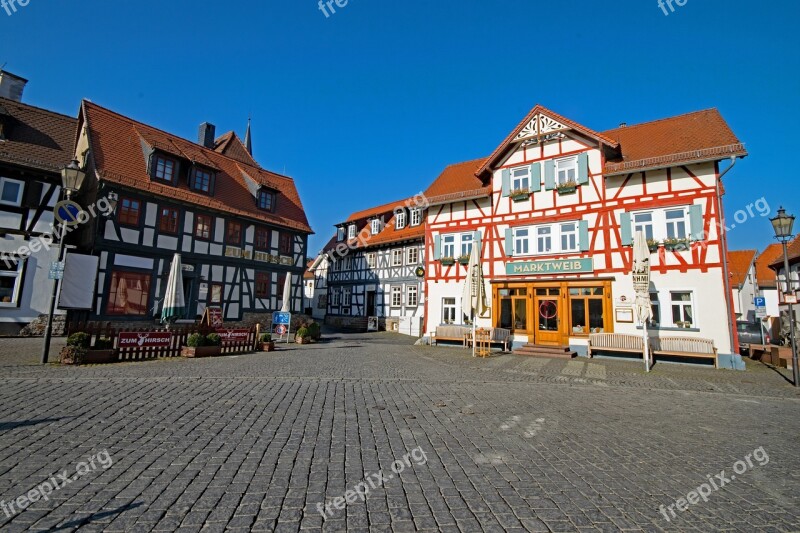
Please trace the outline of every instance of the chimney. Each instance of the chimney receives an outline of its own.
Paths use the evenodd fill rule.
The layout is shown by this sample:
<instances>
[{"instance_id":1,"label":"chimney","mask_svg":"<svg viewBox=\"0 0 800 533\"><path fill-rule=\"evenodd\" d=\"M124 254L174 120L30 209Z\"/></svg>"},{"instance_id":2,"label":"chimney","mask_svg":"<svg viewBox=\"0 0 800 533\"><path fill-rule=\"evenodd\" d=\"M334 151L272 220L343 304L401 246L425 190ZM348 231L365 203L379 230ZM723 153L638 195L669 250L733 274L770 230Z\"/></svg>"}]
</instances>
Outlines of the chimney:
<instances>
[{"instance_id":1,"label":"chimney","mask_svg":"<svg viewBox=\"0 0 800 533\"><path fill-rule=\"evenodd\" d=\"M25 79L5 71L0 70L0 97L6 98L14 101L21 102L24 89L28 80Z\"/></svg>"},{"instance_id":2,"label":"chimney","mask_svg":"<svg viewBox=\"0 0 800 533\"><path fill-rule=\"evenodd\" d=\"M215 126L210 123L206 122L201 124L199 128L198 139L198 144L199 144L207 148L213 149L215 141Z\"/></svg>"},{"instance_id":3,"label":"chimney","mask_svg":"<svg viewBox=\"0 0 800 533\"><path fill-rule=\"evenodd\" d=\"M627 123L626 122L622 122L621 124L620 122L619 128L623 128L627 127Z\"/></svg>"}]
</instances>

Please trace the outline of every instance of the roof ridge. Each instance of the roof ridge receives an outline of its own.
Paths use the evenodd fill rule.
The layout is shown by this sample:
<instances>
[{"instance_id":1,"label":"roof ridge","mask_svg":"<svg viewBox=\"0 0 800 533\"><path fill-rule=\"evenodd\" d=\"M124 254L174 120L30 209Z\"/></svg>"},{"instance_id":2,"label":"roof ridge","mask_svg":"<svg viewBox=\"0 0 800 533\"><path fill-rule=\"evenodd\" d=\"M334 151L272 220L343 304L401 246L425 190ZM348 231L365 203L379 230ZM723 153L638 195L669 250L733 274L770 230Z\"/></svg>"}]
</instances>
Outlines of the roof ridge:
<instances>
[{"instance_id":1,"label":"roof ridge","mask_svg":"<svg viewBox=\"0 0 800 533\"><path fill-rule=\"evenodd\" d=\"M38 111L46 114L53 115L73 121L77 123L78 119L76 117L72 116L59 112L48 109L38 106L10 99L4 97L0 97L0 103L7 102L16 105L20 105L35 111Z\"/></svg>"},{"instance_id":2,"label":"roof ridge","mask_svg":"<svg viewBox=\"0 0 800 533\"><path fill-rule=\"evenodd\" d=\"M681 118L693 115L715 111L719 113L718 108L714 107L704 109L687 112L680 114L661 118L625 126L619 126L604 131L603 134L622 129L629 129L658 123Z\"/></svg>"}]
</instances>

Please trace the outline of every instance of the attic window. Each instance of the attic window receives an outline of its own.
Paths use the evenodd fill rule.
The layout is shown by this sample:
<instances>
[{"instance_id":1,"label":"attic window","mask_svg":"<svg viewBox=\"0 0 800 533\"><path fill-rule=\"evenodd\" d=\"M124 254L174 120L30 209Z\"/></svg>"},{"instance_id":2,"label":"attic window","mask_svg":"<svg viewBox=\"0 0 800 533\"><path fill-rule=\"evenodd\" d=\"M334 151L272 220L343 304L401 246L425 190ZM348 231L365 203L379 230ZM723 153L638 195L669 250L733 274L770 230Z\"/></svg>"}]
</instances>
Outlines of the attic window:
<instances>
[{"instance_id":1,"label":"attic window","mask_svg":"<svg viewBox=\"0 0 800 533\"><path fill-rule=\"evenodd\" d=\"M399 212L396 214L395 225L396 229L401 229L405 228L406 224L406 213L404 212Z\"/></svg>"},{"instance_id":2,"label":"attic window","mask_svg":"<svg viewBox=\"0 0 800 533\"><path fill-rule=\"evenodd\" d=\"M381 228L381 220L379 219L373 219L371 222L371 232L374 236L375 235L379 233Z\"/></svg>"},{"instance_id":3,"label":"attic window","mask_svg":"<svg viewBox=\"0 0 800 533\"><path fill-rule=\"evenodd\" d=\"M211 193L214 175L211 172L198 167L195 167L191 173L190 187L195 191L207 194Z\"/></svg>"},{"instance_id":4,"label":"attic window","mask_svg":"<svg viewBox=\"0 0 800 533\"><path fill-rule=\"evenodd\" d=\"M337 230L337 242L340 242L344 240L345 233L345 229L342 227L338 227Z\"/></svg>"},{"instance_id":5,"label":"attic window","mask_svg":"<svg viewBox=\"0 0 800 533\"><path fill-rule=\"evenodd\" d=\"M275 205L275 201L276 197L274 192L267 190L262 189L258 191L257 202L258 208L262 210L269 211L274 211Z\"/></svg>"},{"instance_id":6,"label":"attic window","mask_svg":"<svg viewBox=\"0 0 800 533\"><path fill-rule=\"evenodd\" d=\"M153 178L172 183L174 183L177 169L177 162L173 159L160 155L156 156L153 172Z\"/></svg>"},{"instance_id":7,"label":"attic window","mask_svg":"<svg viewBox=\"0 0 800 533\"><path fill-rule=\"evenodd\" d=\"M422 213L421 209L417 208L411 210L411 226L419 226L422 222Z\"/></svg>"},{"instance_id":8,"label":"attic window","mask_svg":"<svg viewBox=\"0 0 800 533\"><path fill-rule=\"evenodd\" d=\"M357 228L355 224L353 224L348 227L348 239L351 240L356 238L357 230Z\"/></svg>"}]
</instances>

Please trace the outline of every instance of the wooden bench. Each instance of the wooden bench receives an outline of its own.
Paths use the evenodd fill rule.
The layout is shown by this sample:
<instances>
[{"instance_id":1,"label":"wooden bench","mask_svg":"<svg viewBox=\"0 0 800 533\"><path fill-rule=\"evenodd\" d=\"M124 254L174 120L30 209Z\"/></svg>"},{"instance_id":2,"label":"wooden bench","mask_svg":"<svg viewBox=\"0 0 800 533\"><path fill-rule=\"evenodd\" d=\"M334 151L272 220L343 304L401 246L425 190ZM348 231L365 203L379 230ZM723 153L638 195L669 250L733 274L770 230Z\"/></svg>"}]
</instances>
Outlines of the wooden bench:
<instances>
[{"instance_id":1,"label":"wooden bench","mask_svg":"<svg viewBox=\"0 0 800 533\"><path fill-rule=\"evenodd\" d=\"M441 341L460 342L463 347L467 347L466 341L467 336L471 334L471 328L464 326L439 326L431 335L431 345L437 345Z\"/></svg>"},{"instance_id":2,"label":"wooden bench","mask_svg":"<svg viewBox=\"0 0 800 533\"><path fill-rule=\"evenodd\" d=\"M644 341L642 336L628 334L610 333L589 334L588 355L589 358L593 358L592 351L604 351L623 352L644 354Z\"/></svg>"},{"instance_id":3,"label":"wooden bench","mask_svg":"<svg viewBox=\"0 0 800 533\"><path fill-rule=\"evenodd\" d=\"M718 356L713 340L701 338L677 337L660 337L652 339L654 340L653 358L655 362L655 355L692 358L706 358L713 359L714 367L718 368Z\"/></svg>"},{"instance_id":4,"label":"wooden bench","mask_svg":"<svg viewBox=\"0 0 800 533\"><path fill-rule=\"evenodd\" d=\"M511 331L503 328L489 328L490 334L490 338L489 340L490 344L497 344L501 345L504 351L509 351L510 346L512 339ZM472 343L472 330L465 334L465 346L470 347Z\"/></svg>"}]
</instances>

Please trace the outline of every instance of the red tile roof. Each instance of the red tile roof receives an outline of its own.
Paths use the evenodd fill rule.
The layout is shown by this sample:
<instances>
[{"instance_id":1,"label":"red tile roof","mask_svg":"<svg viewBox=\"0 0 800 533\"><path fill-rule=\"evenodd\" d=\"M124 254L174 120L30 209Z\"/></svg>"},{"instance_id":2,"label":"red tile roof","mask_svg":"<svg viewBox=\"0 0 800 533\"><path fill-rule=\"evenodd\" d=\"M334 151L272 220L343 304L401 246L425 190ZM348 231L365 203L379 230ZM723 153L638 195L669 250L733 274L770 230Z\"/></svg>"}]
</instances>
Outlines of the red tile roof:
<instances>
[{"instance_id":1,"label":"red tile roof","mask_svg":"<svg viewBox=\"0 0 800 533\"><path fill-rule=\"evenodd\" d=\"M477 171L486 163L487 157L448 166L424 193L429 203L433 204L461 200L459 199L489 196L492 187L488 185L476 176Z\"/></svg>"},{"instance_id":2,"label":"red tile roof","mask_svg":"<svg viewBox=\"0 0 800 533\"><path fill-rule=\"evenodd\" d=\"M227 213L281 226L308 233L312 233L293 179L285 176L270 172L131 119L85 100L82 107L82 115L88 128L92 155L99 178L105 180L152 194L202 206ZM217 171L214 197L192 191L184 181L175 186L153 182L147 172L147 162L144 155L144 148L148 145L213 168ZM275 189L278 193L275 213L269 213L257 208L252 190L261 185Z\"/></svg>"},{"instance_id":3,"label":"red tile roof","mask_svg":"<svg viewBox=\"0 0 800 533\"><path fill-rule=\"evenodd\" d=\"M790 265L796 263L799 258L800 260L800 233L788 244L787 252ZM784 260L782 246L781 244L781 253L770 263L770 267L777 272L779 270L784 267Z\"/></svg>"},{"instance_id":4,"label":"red tile roof","mask_svg":"<svg viewBox=\"0 0 800 533\"><path fill-rule=\"evenodd\" d=\"M361 244L358 238L343 242L350 245L354 248L361 248L365 249L403 242L422 240L425 234L425 225L411 226L408 213L406 217L406 226L400 230L395 227L396 218L395 209L405 209L407 214L409 209L415 206L414 197L389 203L357 212L350 215L343 225L346 229L352 223L356 224L358 235L370 226L370 220L382 216L385 222L384 227L381 232L375 235L370 234ZM335 250L338 244L336 235L324 246L324 251Z\"/></svg>"},{"instance_id":5,"label":"red tile roof","mask_svg":"<svg viewBox=\"0 0 800 533\"><path fill-rule=\"evenodd\" d=\"M739 287L745 283L748 274L753 264L757 251L755 250L743 250L741 251L728 251L728 264L731 283L735 286Z\"/></svg>"},{"instance_id":6,"label":"red tile roof","mask_svg":"<svg viewBox=\"0 0 800 533\"><path fill-rule=\"evenodd\" d=\"M236 134L235 132L231 131L215 139L215 151L238 161L254 167L261 168L248 151L244 144Z\"/></svg>"},{"instance_id":7,"label":"red tile roof","mask_svg":"<svg viewBox=\"0 0 800 533\"><path fill-rule=\"evenodd\" d=\"M777 287L777 283L776 272L768 266L779 259L782 259L782 245L779 243L772 243L756 258L756 276L759 287L769 287L773 288Z\"/></svg>"},{"instance_id":8,"label":"red tile roof","mask_svg":"<svg viewBox=\"0 0 800 533\"><path fill-rule=\"evenodd\" d=\"M0 119L5 125L4 130L5 140L0 140L0 160L16 165L48 171L59 171L73 159L77 124L77 119L15 101L0 97Z\"/></svg>"}]
</instances>

